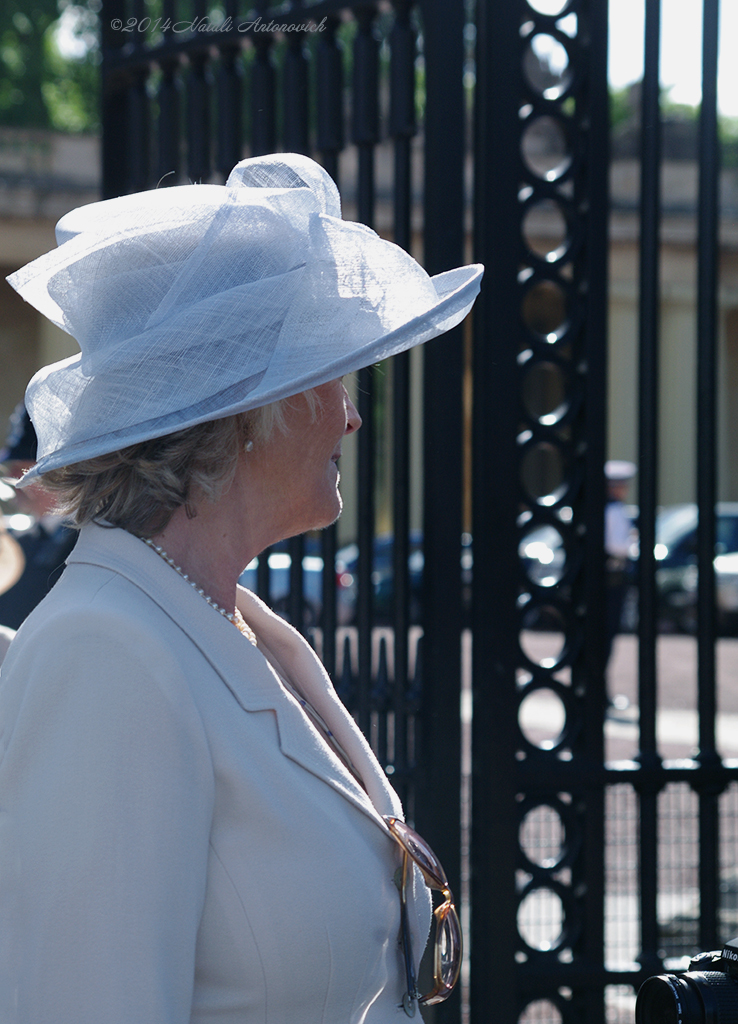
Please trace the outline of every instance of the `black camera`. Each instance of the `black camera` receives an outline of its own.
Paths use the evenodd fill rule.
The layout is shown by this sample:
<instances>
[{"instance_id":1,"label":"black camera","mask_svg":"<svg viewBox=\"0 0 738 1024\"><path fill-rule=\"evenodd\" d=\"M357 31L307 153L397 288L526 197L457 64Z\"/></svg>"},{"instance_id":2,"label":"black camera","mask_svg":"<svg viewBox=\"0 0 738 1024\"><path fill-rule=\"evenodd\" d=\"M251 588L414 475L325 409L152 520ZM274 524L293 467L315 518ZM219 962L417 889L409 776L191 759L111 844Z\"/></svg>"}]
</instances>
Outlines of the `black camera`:
<instances>
[{"instance_id":1,"label":"black camera","mask_svg":"<svg viewBox=\"0 0 738 1024\"><path fill-rule=\"evenodd\" d=\"M639 990L635 1010L636 1024L725 1024L738 1022L738 936L725 944L721 950L701 953L692 958L687 973L667 974L647 978Z\"/></svg>"}]
</instances>

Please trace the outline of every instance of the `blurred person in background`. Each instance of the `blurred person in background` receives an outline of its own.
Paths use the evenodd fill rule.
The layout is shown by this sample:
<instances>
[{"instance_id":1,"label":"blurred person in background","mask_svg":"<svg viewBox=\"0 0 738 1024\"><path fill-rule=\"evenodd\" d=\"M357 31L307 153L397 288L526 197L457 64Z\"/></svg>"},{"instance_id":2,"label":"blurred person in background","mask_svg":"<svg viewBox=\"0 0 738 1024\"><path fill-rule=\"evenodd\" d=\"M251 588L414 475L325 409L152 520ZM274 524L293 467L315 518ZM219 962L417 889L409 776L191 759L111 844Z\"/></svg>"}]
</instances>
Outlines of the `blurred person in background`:
<instances>
[{"instance_id":1,"label":"blurred person in background","mask_svg":"<svg viewBox=\"0 0 738 1024\"><path fill-rule=\"evenodd\" d=\"M28 525L22 529L9 528L9 535L18 542L25 561L24 571L16 583L0 595L0 625L16 629L50 590L61 574L66 559L75 544L77 533L64 525L60 517L53 513L55 498L39 484L22 489L15 489L16 482L35 465L37 454L37 440L36 433L24 404L20 402L10 419L10 431L0 454L0 466L5 482L15 488L13 503L16 512L28 517Z\"/></svg>"}]
</instances>

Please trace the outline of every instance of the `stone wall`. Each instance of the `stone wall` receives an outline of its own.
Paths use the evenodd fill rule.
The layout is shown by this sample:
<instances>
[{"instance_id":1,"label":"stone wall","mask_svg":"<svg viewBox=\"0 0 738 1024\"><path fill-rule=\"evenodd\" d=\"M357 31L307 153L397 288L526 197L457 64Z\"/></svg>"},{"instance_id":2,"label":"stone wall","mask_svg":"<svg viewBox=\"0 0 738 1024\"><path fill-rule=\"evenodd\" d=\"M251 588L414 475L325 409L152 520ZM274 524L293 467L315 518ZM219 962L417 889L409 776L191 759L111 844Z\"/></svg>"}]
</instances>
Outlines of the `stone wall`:
<instances>
[{"instance_id":1,"label":"stone wall","mask_svg":"<svg viewBox=\"0 0 738 1024\"><path fill-rule=\"evenodd\" d=\"M70 209L100 199L99 138L91 136L78 136L38 130L0 128L0 437L4 435L8 415L23 395L27 381L39 367L75 353L79 348L72 338L42 318L15 293L5 280L6 276L55 246L54 226L57 220Z\"/></svg>"}]
</instances>

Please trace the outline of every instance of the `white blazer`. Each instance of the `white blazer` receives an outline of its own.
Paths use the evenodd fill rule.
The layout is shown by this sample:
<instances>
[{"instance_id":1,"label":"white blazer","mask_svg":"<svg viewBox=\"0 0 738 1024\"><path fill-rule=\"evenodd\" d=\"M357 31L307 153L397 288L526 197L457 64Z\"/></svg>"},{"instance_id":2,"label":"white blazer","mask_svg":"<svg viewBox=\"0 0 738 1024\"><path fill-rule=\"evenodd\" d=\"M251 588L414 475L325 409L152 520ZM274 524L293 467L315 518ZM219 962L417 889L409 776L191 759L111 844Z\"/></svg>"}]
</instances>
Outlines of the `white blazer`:
<instances>
[{"instance_id":1,"label":"white blazer","mask_svg":"<svg viewBox=\"0 0 738 1024\"><path fill-rule=\"evenodd\" d=\"M237 605L260 639L257 649L150 548L124 530L84 527L62 578L22 626L7 655L0 677L0 1024L401 1024L405 968L399 943L399 896L394 878L401 856L380 815L401 815L400 802L308 644L248 591L240 590ZM318 710L361 774L366 788L360 787L279 680L268 657ZM428 933L430 896L416 872L411 918L418 956Z\"/></svg>"}]
</instances>

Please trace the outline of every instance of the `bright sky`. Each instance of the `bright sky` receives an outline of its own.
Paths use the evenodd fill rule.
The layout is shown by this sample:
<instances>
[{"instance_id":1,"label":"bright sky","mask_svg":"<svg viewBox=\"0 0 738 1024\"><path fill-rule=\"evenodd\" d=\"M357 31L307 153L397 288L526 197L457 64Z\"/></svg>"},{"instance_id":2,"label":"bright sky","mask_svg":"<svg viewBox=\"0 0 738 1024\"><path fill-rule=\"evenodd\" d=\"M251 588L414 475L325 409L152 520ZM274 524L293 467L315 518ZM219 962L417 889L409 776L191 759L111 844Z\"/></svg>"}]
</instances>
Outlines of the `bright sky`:
<instances>
[{"instance_id":1,"label":"bright sky","mask_svg":"<svg viewBox=\"0 0 738 1024\"><path fill-rule=\"evenodd\" d=\"M661 82L664 87L672 87L669 94L671 101L693 105L700 102L701 87L702 0L662 0L661 29ZM644 0L610 0L610 31L609 78L615 88L640 80L643 70ZM724 115L738 116L738 61L734 50L738 39L738 0L722 0L720 10L720 34L718 76L718 107Z\"/></svg>"}]
</instances>

